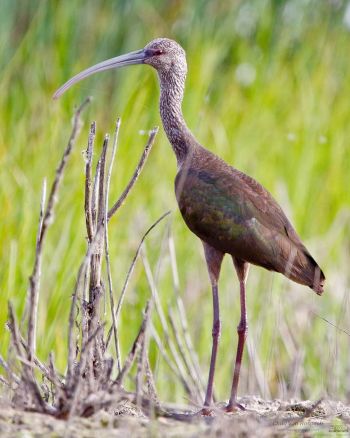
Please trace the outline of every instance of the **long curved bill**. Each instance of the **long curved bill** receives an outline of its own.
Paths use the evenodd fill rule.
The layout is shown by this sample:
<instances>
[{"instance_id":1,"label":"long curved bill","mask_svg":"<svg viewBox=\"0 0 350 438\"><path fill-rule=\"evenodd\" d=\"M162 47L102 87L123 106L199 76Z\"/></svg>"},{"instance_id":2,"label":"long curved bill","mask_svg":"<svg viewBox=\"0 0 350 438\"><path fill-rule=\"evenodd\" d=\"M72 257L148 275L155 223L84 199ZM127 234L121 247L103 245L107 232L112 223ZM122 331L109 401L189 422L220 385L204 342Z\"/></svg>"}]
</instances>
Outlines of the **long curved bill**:
<instances>
[{"instance_id":1,"label":"long curved bill","mask_svg":"<svg viewBox=\"0 0 350 438\"><path fill-rule=\"evenodd\" d=\"M97 64L79 73L70 79L64 84L54 93L53 98L56 99L60 97L63 93L73 85L83 79L95 73L107 70L121 67L136 64L142 64L147 57L145 53L144 49L136 51L127 54L112 58Z\"/></svg>"}]
</instances>

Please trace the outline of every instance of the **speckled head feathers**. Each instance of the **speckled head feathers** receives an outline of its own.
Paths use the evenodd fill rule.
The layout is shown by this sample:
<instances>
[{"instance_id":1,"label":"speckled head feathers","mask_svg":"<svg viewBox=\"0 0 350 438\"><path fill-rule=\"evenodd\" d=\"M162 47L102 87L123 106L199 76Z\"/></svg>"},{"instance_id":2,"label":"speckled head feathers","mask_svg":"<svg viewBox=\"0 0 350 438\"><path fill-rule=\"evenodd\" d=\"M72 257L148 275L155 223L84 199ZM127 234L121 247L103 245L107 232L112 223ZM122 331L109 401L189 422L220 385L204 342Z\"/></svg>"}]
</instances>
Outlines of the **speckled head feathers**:
<instances>
[{"instance_id":1,"label":"speckled head feathers","mask_svg":"<svg viewBox=\"0 0 350 438\"><path fill-rule=\"evenodd\" d=\"M145 58L144 63L153 66L159 73L173 70L178 73L187 74L187 68L186 55L184 50L176 41L166 38L156 38L149 43L144 47Z\"/></svg>"}]
</instances>

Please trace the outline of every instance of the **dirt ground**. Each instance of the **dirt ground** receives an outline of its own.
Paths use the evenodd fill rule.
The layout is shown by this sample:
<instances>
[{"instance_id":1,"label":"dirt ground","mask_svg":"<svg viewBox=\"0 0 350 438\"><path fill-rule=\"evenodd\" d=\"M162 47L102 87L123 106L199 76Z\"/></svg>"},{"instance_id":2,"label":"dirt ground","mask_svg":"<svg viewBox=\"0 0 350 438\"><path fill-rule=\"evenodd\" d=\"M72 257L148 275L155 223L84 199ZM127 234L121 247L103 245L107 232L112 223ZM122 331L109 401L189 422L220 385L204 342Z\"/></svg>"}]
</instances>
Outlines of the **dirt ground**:
<instances>
[{"instance_id":1,"label":"dirt ground","mask_svg":"<svg viewBox=\"0 0 350 438\"><path fill-rule=\"evenodd\" d=\"M256 397L247 397L240 400L247 410L230 414L223 413L221 406L216 407L211 417L196 416L196 410L186 410L174 405L172 409L178 419L165 416L149 419L139 410L128 402L124 402L108 412L101 411L88 418L74 418L67 421L59 420L53 417L36 413L20 411L7 407L5 401L0 402L0 437L37 437L112 437L187 437L236 437L240 436L249 437L292 436L329 436L330 432L336 436L349 436L350 426L350 408L339 402L324 400L317 403L309 401L298 402L294 401L288 402L278 400L266 401Z\"/></svg>"}]
</instances>

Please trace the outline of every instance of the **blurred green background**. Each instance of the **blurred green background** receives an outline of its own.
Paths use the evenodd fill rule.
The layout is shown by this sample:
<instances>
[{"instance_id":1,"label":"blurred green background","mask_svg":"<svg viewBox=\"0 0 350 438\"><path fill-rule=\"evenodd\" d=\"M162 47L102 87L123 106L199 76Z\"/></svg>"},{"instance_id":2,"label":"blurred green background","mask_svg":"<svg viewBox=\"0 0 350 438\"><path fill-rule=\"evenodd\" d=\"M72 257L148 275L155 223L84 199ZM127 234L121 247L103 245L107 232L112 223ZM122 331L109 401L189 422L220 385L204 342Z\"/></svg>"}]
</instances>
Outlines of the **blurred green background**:
<instances>
[{"instance_id":1,"label":"blurred green background","mask_svg":"<svg viewBox=\"0 0 350 438\"><path fill-rule=\"evenodd\" d=\"M276 274L252 266L248 282L248 304L249 332L239 393L286 398L293 396L350 399L350 336L333 325L349 332L350 174L350 4L340 0L161 1L65 0L0 0L0 124L0 210L1 226L0 300L1 353L6 355L8 336L6 329L7 300L11 299L19 316L22 312L33 261L41 187L44 176L51 182L69 134L73 108L89 94L95 98L83 116L85 123L66 172L54 221L45 246L38 324L38 355L44 361L53 350L59 370L64 371L66 360L67 321L71 295L79 264L86 248L83 208L84 154L90 121L97 120L99 148L104 132L112 132L116 116L122 117L119 147L111 190L111 200L116 199L131 175L147 139L147 131L160 123L158 111L158 87L156 73L144 65L102 73L79 83L56 102L50 99L56 88L77 72L99 61L142 47L153 38L163 36L175 39L186 49L189 71L183 109L187 123L201 143L236 167L260 181L280 202L313 255L326 272L327 284L322 298ZM161 129L144 171L127 202L110 224L110 248L116 297L119 293L138 242L149 225L168 209L173 211L170 221L162 223L148 238L145 247L164 307L174 306L174 288L167 241L168 229L174 238L179 271L180 291L186 307L190 332L206 380L210 356L212 306L211 293L200 241L187 230L177 210L173 187L177 162ZM222 332L216 379L217 399L228 398L237 339L236 326L239 320L238 284L230 258L226 257L220 282ZM127 293L120 324L122 351L127 352L139 327L143 309L150 293L142 263L138 262ZM156 351L151 342L152 364L155 368L157 387L163 400L185 401L183 390ZM154 314L154 323L160 330L159 321Z\"/></svg>"}]
</instances>

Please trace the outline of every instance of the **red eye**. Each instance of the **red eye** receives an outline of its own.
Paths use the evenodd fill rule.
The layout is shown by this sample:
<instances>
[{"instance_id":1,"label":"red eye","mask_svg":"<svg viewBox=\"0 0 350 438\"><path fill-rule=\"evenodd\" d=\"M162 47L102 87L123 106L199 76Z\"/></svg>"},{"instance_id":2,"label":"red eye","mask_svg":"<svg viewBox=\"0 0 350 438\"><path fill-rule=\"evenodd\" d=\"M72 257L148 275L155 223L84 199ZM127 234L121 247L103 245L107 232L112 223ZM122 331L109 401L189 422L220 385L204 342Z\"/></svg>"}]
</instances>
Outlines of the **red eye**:
<instances>
[{"instance_id":1,"label":"red eye","mask_svg":"<svg viewBox=\"0 0 350 438\"><path fill-rule=\"evenodd\" d=\"M146 51L146 55L150 57L153 56L157 56L163 54L163 50L161 49L149 49Z\"/></svg>"}]
</instances>

